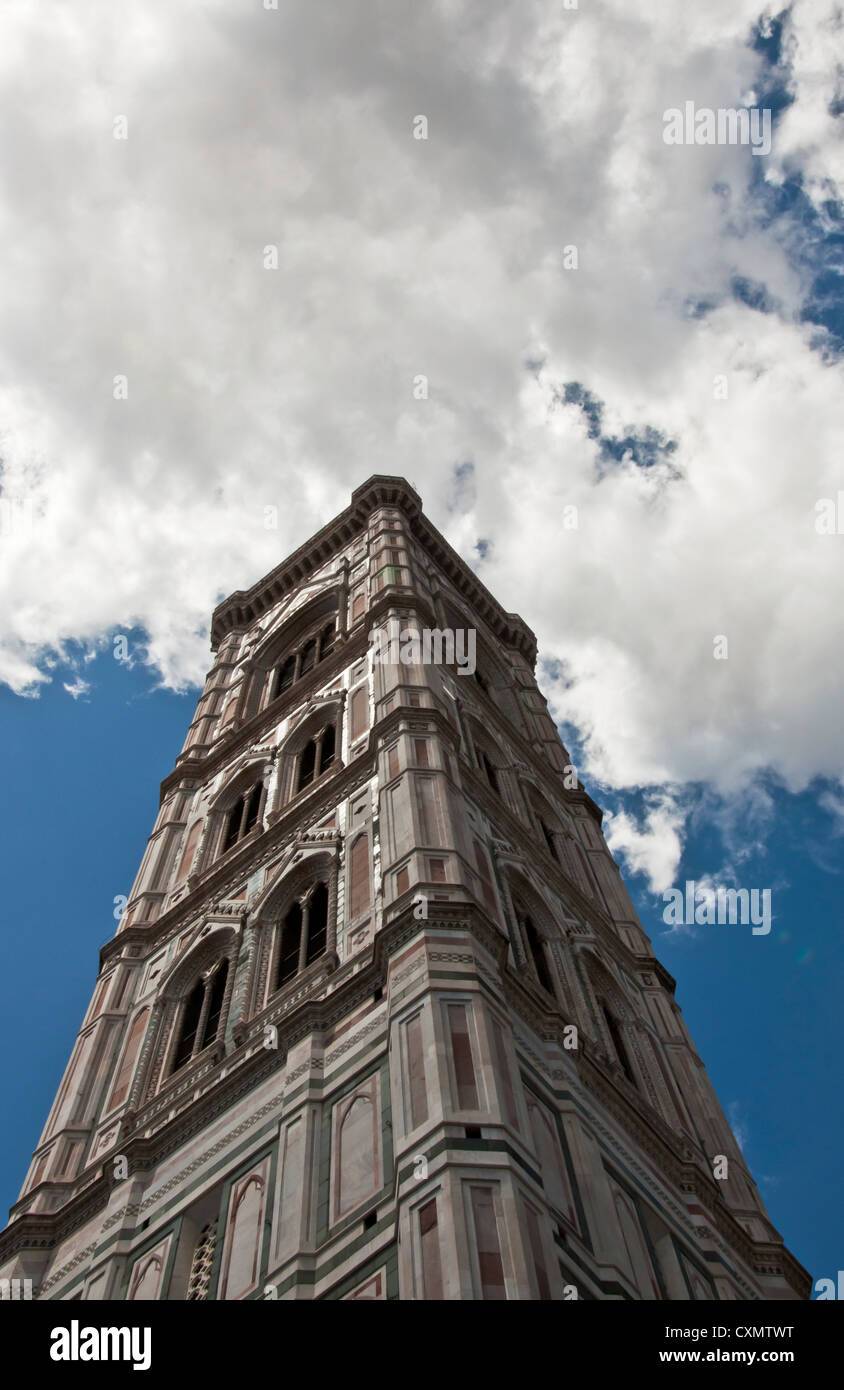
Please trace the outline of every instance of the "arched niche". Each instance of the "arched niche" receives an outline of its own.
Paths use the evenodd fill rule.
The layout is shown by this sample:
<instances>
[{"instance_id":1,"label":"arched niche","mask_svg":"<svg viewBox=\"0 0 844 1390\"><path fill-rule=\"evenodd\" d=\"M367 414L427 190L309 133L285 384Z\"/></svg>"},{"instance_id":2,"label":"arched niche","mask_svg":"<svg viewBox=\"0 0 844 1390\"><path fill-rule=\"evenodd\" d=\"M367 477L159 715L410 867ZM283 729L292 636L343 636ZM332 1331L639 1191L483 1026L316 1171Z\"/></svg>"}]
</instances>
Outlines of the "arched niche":
<instances>
[{"instance_id":1,"label":"arched niche","mask_svg":"<svg viewBox=\"0 0 844 1390\"><path fill-rule=\"evenodd\" d=\"M303 953L305 958L291 978L298 978L308 970L331 969L336 963L336 936L338 857L337 850L296 848L283 863L254 905L250 917L250 927L256 934L256 962L251 991L253 1012L260 1012L280 989L291 982L289 978L279 983L279 966L284 943L284 931L291 909L298 905L302 913ZM320 884L326 885L327 897L325 908L325 946L314 959L308 960L308 941L311 930L310 912L314 903L314 896Z\"/></svg>"},{"instance_id":2,"label":"arched niche","mask_svg":"<svg viewBox=\"0 0 844 1390\"><path fill-rule=\"evenodd\" d=\"M335 586L305 603L266 635L250 658L242 717L249 718L266 708L321 664L335 649L342 635L341 626L346 606L345 594L342 586ZM329 626L334 634L330 645L326 645ZM315 643L312 661L309 656L310 643ZM290 680L286 669L291 660Z\"/></svg>"}]
</instances>

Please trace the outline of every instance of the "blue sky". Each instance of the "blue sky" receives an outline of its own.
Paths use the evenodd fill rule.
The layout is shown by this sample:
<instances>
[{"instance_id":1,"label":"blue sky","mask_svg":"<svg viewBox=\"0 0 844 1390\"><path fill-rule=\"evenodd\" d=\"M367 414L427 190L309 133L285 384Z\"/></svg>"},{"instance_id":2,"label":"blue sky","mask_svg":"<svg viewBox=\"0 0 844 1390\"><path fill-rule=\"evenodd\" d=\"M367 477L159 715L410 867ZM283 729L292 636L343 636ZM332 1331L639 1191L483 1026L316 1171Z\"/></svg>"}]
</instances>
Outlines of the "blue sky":
<instances>
[{"instance_id":1,"label":"blue sky","mask_svg":"<svg viewBox=\"0 0 844 1390\"><path fill-rule=\"evenodd\" d=\"M3 800L2 837L6 857L4 926L0 942L0 1093L4 1098L5 1140L0 1156L0 1207L14 1202L93 989L99 947L114 934L114 896L128 893L157 810L159 781L170 771L195 707L196 692L179 695L158 688L144 665L120 663L107 650L85 666L90 693L75 700L64 690L77 668L60 669L36 702L0 689L7 795ZM765 846L743 864L743 884L773 887L774 922L770 935L755 937L742 925L698 928L694 934L671 935L661 920L662 900L644 889L640 878L625 876L657 955L678 981L676 997L778 1230L815 1279L835 1275L844 1243L844 1211L836 1197L844 1130L840 1096L840 989L844 962L840 867L820 849L832 850L829 820L814 794L795 797L775 790L772 827ZM724 858L723 836L703 817L689 835L675 881L711 874Z\"/></svg>"}]
</instances>

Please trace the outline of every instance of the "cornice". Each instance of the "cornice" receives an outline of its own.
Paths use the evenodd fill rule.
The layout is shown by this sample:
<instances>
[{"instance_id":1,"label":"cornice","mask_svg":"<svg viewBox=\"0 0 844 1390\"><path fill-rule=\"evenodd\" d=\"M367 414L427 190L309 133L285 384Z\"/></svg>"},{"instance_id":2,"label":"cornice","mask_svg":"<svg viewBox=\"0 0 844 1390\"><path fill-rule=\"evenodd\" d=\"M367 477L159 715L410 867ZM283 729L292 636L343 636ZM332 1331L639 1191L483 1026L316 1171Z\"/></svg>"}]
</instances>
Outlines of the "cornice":
<instances>
[{"instance_id":1,"label":"cornice","mask_svg":"<svg viewBox=\"0 0 844 1390\"><path fill-rule=\"evenodd\" d=\"M412 533L434 559L455 586L487 623L495 635L507 646L518 650L534 669L537 647L536 636L518 614L507 613L469 567L422 512L421 498L404 478L398 476L374 475L352 493L351 504L273 570L246 590L236 590L215 609L211 625L211 647L215 652L227 633L248 627L313 575L365 531L369 516L381 506L399 508L406 516Z\"/></svg>"}]
</instances>

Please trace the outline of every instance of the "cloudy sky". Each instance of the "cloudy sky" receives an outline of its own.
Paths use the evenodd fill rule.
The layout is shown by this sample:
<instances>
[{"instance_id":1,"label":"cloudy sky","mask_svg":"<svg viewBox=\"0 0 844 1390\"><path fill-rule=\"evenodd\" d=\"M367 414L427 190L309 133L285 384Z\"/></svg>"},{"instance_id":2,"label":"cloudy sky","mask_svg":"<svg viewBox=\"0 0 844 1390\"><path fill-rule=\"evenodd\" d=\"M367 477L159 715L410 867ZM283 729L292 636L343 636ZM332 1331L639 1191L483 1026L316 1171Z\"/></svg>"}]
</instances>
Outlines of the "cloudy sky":
<instances>
[{"instance_id":1,"label":"cloudy sky","mask_svg":"<svg viewBox=\"0 0 844 1390\"><path fill-rule=\"evenodd\" d=\"M250 583L347 503L351 489L372 472L401 472L418 485L429 513L507 606L519 610L537 631L556 714L576 731L582 774L610 788L653 788L639 821L617 817L613 842L664 887L677 864L693 784L733 796L769 769L794 790L843 773L844 727L835 716L844 665L838 600L844 538L817 534L815 504L844 485L841 348L831 303L840 273L842 20L833 0L797 0L780 19L746 0L676 3L449 3L234 4L230 1L54 4L10 1L3 16L0 397L5 525L0 552L0 678L21 695L36 695L72 641L91 647L130 627L144 630L146 657L166 685L183 689L206 671L208 614L220 595ZM663 113L690 100L700 109L766 104L775 114L772 154L756 158L747 146L665 144ZM265 529L266 506L278 507L278 529ZM717 636L728 638L728 659L714 659Z\"/></svg>"},{"instance_id":2,"label":"cloudy sky","mask_svg":"<svg viewBox=\"0 0 844 1390\"><path fill-rule=\"evenodd\" d=\"M429 514L507 608L519 611L539 635L543 685L585 782L607 808L609 841L639 885L658 895L683 872L690 843L706 829L699 874L734 877L783 825L812 823L799 846L821 881L837 876L844 828L841 591L844 532L820 533L818 503L844 489L842 230L844 21L837 0L796 0L782 12L749 0L540 2L351 0L328 4L219 0L85 0L84 6L5 0L0 48L0 249L0 679L22 709L57 691L70 710L98 699L97 671L117 632L131 634L134 656L163 696L189 691L207 670L209 613L222 595L249 585L348 503L350 491L373 472L402 473L417 486ZM754 105L773 111L772 150L756 157L747 146L666 144L664 113L692 101L698 110Z\"/></svg>"}]
</instances>

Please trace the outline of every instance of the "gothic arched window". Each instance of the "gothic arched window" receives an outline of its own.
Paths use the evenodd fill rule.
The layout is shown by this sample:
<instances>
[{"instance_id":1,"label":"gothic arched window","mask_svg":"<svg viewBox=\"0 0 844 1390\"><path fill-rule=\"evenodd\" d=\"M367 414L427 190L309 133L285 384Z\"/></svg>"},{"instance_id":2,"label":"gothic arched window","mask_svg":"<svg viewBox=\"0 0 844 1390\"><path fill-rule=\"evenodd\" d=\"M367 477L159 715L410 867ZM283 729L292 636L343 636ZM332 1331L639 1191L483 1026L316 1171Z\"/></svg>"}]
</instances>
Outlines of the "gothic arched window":
<instances>
[{"instance_id":1,"label":"gothic arched window","mask_svg":"<svg viewBox=\"0 0 844 1390\"><path fill-rule=\"evenodd\" d=\"M321 661L327 657L333 649L335 637L335 625L333 620L323 628L319 638L319 643L318 660Z\"/></svg>"},{"instance_id":2,"label":"gothic arched window","mask_svg":"<svg viewBox=\"0 0 844 1390\"><path fill-rule=\"evenodd\" d=\"M533 967L540 985L549 993L553 995L555 991L542 939L531 917L526 912L520 912L518 919Z\"/></svg>"},{"instance_id":3,"label":"gothic arched window","mask_svg":"<svg viewBox=\"0 0 844 1390\"><path fill-rule=\"evenodd\" d=\"M628 1080L634 1085L638 1084L632 1068L628 1052L622 1034L618 1020L608 1006L602 1002L601 1006L603 1015L612 1044L619 1062Z\"/></svg>"},{"instance_id":4,"label":"gothic arched window","mask_svg":"<svg viewBox=\"0 0 844 1390\"><path fill-rule=\"evenodd\" d=\"M335 726L329 723L318 731L303 748L299 760L299 766L296 787L299 792L313 783L331 767L335 760L336 737Z\"/></svg>"},{"instance_id":5,"label":"gothic arched window","mask_svg":"<svg viewBox=\"0 0 844 1390\"><path fill-rule=\"evenodd\" d=\"M540 817L538 817L541 830L550 854L556 859L556 852L555 845L552 833L546 822Z\"/></svg>"},{"instance_id":6,"label":"gothic arched window","mask_svg":"<svg viewBox=\"0 0 844 1390\"><path fill-rule=\"evenodd\" d=\"M322 627L318 633L313 633L294 650L288 653L280 664L271 672L269 682L269 702L275 700L296 682L310 672L319 663L328 657L334 649L336 635L335 620L333 619Z\"/></svg>"},{"instance_id":7,"label":"gothic arched window","mask_svg":"<svg viewBox=\"0 0 844 1390\"><path fill-rule=\"evenodd\" d=\"M220 1028L228 974L228 959L224 958L214 970L196 981L183 1006L178 1026L178 1038L174 1051L172 1073L176 1071L216 1041Z\"/></svg>"},{"instance_id":8,"label":"gothic arched window","mask_svg":"<svg viewBox=\"0 0 844 1390\"><path fill-rule=\"evenodd\" d=\"M289 908L280 925L275 984L276 990L288 982L325 952L327 939L329 894L327 884L321 881L303 899L295 901Z\"/></svg>"},{"instance_id":9,"label":"gothic arched window","mask_svg":"<svg viewBox=\"0 0 844 1390\"><path fill-rule=\"evenodd\" d=\"M305 643L302 649L299 672L300 677L306 674L316 665L317 649L317 642L315 638Z\"/></svg>"},{"instance_id":10,"label":"gothic arched window","mask_svg":"<svg viewBox=\"0 0 844 1390\"><path fill-rule=\"evenodd\" d=\"M282 665L275 670L276 681L272 689L271 698L275 699L293 684L296 671L296 657L294 653L285 659Z\"/></svg>"},{"instance_id":11,"label":"gothic arched window","mask_svg":"<svg viewBox=\"0 0 844 1390\"><path fill-rule=\"evenodd\" d=\"M224 832L221 852L225 853L236 843L247 835L254 827L258 820L264 787L260 781L240 796L229 811Z\"/></svg>"},{"instance_id":12,"label":"gothic arched window","mask_svg":"<svg viewBox=\"0 0 844 1390\"><path fill-rule=\"evenodd\" d=\"M490 759L485 751L481 751L480 758L480 762L490 788L500 797L500 789L496 770Z\"/></svg>"},{"instance_id":13,"label":"gothic arched window","mask_svg":"<svg viewBox=\"0 0 844 1390\"><path fill-rule=\"evenodd\" d=\"M308 901L308 923L305 964L309 965L326 950L328 907L328 891L326 883L319 883Z\"/></svg>"}]
</instances>

